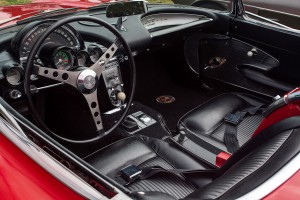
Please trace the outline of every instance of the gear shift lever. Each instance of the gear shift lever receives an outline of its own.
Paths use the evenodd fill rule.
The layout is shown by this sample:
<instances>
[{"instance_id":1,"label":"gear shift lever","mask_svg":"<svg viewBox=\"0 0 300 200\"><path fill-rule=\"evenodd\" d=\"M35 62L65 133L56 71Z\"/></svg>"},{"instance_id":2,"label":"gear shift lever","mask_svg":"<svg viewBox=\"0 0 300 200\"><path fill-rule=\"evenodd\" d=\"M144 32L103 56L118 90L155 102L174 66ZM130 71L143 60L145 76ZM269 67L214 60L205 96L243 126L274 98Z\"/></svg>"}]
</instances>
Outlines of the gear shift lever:
<instances>
[{"instance_id":1,"label":"gear shift lever","mask_svg":"<svg viewBox=\"0 0 300 200\"><path fill-rule=\"evenodd\" d=\"M128 132L132 132L138 130L139 128L137 122L130 117L128 116L123 120L122 125L123 129L124 129Z\"/></svg>"}]
</instances>

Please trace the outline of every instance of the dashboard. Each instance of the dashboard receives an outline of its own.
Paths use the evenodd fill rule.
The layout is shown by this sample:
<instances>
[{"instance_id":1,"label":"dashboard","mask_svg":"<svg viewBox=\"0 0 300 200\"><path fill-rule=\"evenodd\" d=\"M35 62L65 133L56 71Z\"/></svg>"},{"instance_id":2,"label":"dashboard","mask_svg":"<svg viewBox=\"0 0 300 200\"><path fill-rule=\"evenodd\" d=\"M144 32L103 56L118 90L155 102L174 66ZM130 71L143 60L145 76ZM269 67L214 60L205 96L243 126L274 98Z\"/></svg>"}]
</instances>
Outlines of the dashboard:
<instances>
[{"instance_id":1,"label":"dashboard","mask_svg":"<svg viewBox=\"0 0 300 200\"><path fill-rule=\"evenodd\" d=\"M114 41L114 36L108 31L97 24L86 22L75 22L63 26L55 30L44 42L34 60L34 65L41 66L63 70L81 70L94 64L106 50L109 45ZM147 14L130 16L123 19L123 24L126 30L120 32L132 49L134 55L143 52L151 46L151 42L156 38L169 34L175 33L181 30L193 27L203 27L211 23L216 18L215 14L190 7L185 8L174 5L169 5L162 8L161 6L149 5ZM50 20L46 18L41 20L34 20L30 22L19 23L19 25L0 30L0 87L2 95L7 101L14 102L25 99L24 94L23 81L27 58L32 48L39 37L47 28L59 18ZM126 91L126 74L123 70L128 64L126 55L122 55L122 51L116 54L106 66L102 74L104 83L111 106L118 107L123 103L116 98L116 93ZM117 22L117 18L106 18L105 8L98 8L100 9L82 11L73 15L87 15L102 19L114 26ZM40 83L42 78L34 74L30 76L32 83L32 92L38 92L39 90L57 85L57 83Z\"/></svg>"},{"instance_id":2,"label":"dashboard","mask_svg":"<svg viewBox=\"0 0 300 200\"><path fill-rule=\"evenodd\" d=\"M89 67L95 63L103 54L107 49L104 45L96 42L89 42L83 40L80 33L76 31L73 27L67 24L57 29L52 33L48 37L43 43L38 52L33 63L36 67L40 66L62 70L79 71ZM26 63L28 56L37 40L54 21L52 20L46 20L30 23L28 24L18 31L18 32L11 41L11 49L16 54L18 59L11 59L7 56L6 62L1 61L2 73L9 89L8 95L10 99L17 100L23 96L22 88L17 86L22 86L24 75L24 70L26 67ZM120 106L122 102L116 98L117 92L124 92L120 67L120 63L125 61L127 57L120 54L112 58L103 71L103 78L111 104L116 107ZM38 79L40 78L38 75L32 74L30 78L33 83L32 86L32 93L37 92L46 86L38 87ZM55 86L58 84L54 83L48 86ZM4 51L3 58L8 54Z\"/></svg>"}]
</instances>

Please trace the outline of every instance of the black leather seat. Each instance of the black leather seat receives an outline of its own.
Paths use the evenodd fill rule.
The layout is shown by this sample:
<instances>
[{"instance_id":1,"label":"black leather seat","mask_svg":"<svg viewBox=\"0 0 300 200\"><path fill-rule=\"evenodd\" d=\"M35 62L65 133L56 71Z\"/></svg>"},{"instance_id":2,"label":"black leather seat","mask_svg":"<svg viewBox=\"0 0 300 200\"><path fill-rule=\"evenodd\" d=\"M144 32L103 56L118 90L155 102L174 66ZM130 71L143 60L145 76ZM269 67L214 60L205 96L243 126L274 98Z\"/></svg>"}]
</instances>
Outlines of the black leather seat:
<instances>
[{"instance_id":1,"label":"black leather seat","mask_svg":"<svg viewBox=\"0 0 300 200\"><path fill-rule=\"evenodd\" d=\"M268 105L269 102L250 95L234 93L226 93L212 99L205 103L195 108L187 113L180 119L178 123L178 127L184 128L188 133L193 134L198 137L215 146L224 151L228 151L224 143L224 139L225 127L224 119L227 114L236 112L252 106L254 107L264 105ZM263 119L263 116L259 113L253 116L246 116L242 122L238 124L237 129L237 138L240 146L241 146L250 139L251 136L254 132Z\"/></svg>"},{"instance_id":2,"label":"black leather seat","mask_svg":"<svg viewBox=\"0 0 300 200\"><path fill-rule=\"evenodd\" d=\"M164 199L168 200L181 199L191 200L208 199L235 199L252 190L268 179L281 168L300 151L300 130L287 130L280 133L276 133L277 127L272 127L271 130L259 135L248 142L242 147L212 176L206 176L206 173L190 176L181 176L166 172L157 174L145 180L137 180L126 187L132 192L132 196L136 199L143 200ZM130 137L112 144L96 152L85 159L89 163L102 173L114 179L119 171L124 167L131 164L137 165L142 168L148 166L160 166L166 169L178 168L181 169L205 169L209 168L205 164L181 150L171 144L173 143L145 137Z\"/></svg>"},{"instance_id":3,"label":"black leather seat","mask_svg":"<svg viewBox=\"0 0 300 200\"><path fill-rule=\"evenodd\" d=\"M165 169L206 169L209 167L195 158L180 150L166 142L156 139L145 137L130 137L125 139L124 139L110 145L89 156L86 160L89 163L102 173L114 179L120 170L125 167L132 164L140 167L141 168L152 166L160 166ZM181 177L175 175L169 174L161 178L160 174L150 177L150 179L137 181L127 187L133 191L160 191L171 195L179 199L184 197L196 190L196 187L189 181Z\"/></svg>"}]
</instances>

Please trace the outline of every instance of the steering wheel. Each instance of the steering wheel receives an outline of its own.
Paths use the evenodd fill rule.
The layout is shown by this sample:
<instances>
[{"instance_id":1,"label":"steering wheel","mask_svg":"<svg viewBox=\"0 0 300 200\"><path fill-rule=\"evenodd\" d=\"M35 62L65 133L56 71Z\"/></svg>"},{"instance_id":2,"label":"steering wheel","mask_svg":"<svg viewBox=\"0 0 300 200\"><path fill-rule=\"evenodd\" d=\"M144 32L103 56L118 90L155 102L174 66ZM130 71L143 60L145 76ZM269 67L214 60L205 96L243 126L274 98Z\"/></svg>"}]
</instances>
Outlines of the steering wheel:
<instances>
[{"instance_id":1,"label":"steering wheel","mask_svg":"<svg viewBox=\"0 0 300 200\"><path fill-rule=\"evenodd\" d=\"M50 26L38 39L31 51L28 57L25 73L24 82L25 93L28 101L28 105L32 115L35 120L40 126L42 128L52 135L61 140L73 143L85 143L97 141L114 131L126 116L132 103L135 87L136 75L135 64L132 53L128 44L123 37L113 26L102 20L97 18L86 16L73 16L58 21ZM56 29L67 23L75 22L77 21L88 21L99 24L113 33L116 37L115 41L110 46L104 54L92 65L88 68L81 71L70 71L38 66L34 66L34 60L41 46L48 36ZM82 94L86 101L94 121L96 133L94 138L83 140L74 140L63 137L51 131L43 121L36 110L32 97L30 86L30 77L31 73L67 84L77 89ZM127 105L118 121L108 130L104 130L101 115L97 93L100 77L104 68L109 61L115 54L116 51L122 46L128 56L128 59L130 67L130 90Z\"/></svg>"}]
</instances>

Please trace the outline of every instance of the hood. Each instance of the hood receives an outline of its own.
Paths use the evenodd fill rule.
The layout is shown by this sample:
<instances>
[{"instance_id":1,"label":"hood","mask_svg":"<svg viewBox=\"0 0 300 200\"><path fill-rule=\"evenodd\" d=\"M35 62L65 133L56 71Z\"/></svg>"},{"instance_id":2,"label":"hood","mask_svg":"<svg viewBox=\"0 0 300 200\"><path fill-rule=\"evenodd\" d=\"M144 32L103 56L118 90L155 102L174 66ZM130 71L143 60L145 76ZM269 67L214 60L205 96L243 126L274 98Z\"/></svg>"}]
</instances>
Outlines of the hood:
<instances>
[{"instance_id":1,"label":"hood","mask_svg":"<svg viewBox=\"0 0 300 200\"><path fill-rule=\"evenodd\" d=\"M31 3L27 4L4 6L0 7L0 28L13 24L14 24L18 21L34 15L38 14L42 11L55 10L57 9L68 8L76 7L80 9L86 9L89 7L98 5L102 3L110 2L110 0L55 0L33 0Z\"/></svg>"}]
</instances>

